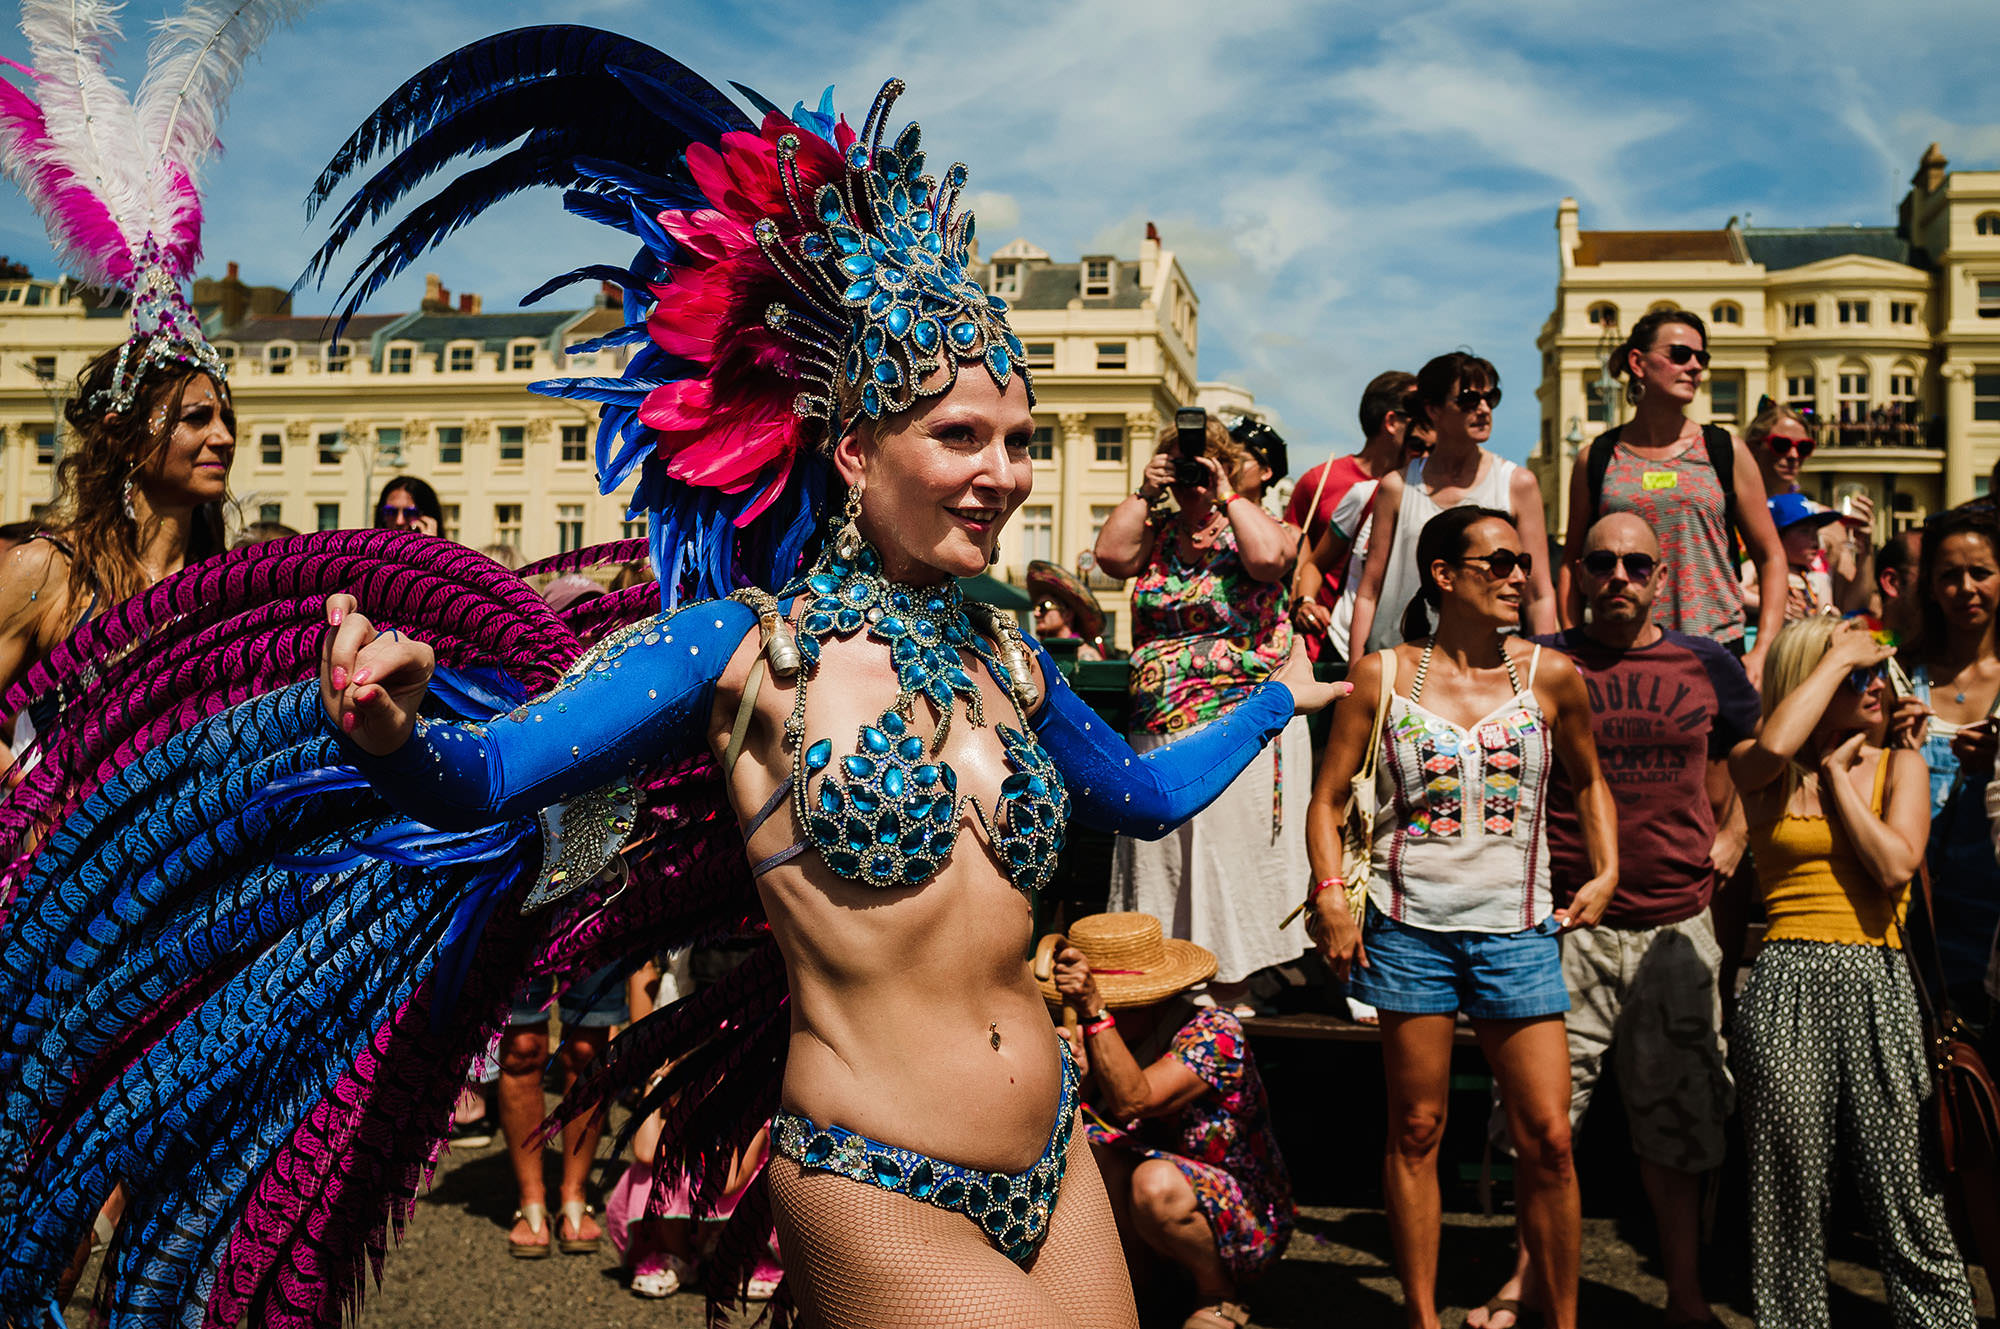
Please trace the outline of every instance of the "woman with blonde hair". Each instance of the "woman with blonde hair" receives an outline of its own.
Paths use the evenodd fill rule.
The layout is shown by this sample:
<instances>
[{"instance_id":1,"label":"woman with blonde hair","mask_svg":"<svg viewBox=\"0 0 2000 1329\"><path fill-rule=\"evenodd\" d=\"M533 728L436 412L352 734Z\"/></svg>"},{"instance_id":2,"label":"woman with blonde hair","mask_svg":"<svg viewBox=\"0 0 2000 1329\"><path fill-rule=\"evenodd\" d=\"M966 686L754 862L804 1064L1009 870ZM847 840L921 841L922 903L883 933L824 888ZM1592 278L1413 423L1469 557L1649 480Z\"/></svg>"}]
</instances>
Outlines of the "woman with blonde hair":
<instances>
[{"instance_id":1,"label":"woman with blonde hair","mask_svg":"<svg viewBox=\"0 0 2000 1329\"><path fill-rule=\"evenodd\" d=\"M1825 1216L1841 1165L1855 1169L1897 1323L1972 1329L1973 1297L1947 1223L1940 1185L1925 1159L1920 1118L1931 1090L1911 975L1901 951L1909 881L1922 861L1930 819L1928 773L1921 755L1906 748L1884 750L1870 740L1883 723L1888 648L1857 621L1817 617L1788 624L1768 653L1762 691L1765 720L1760 737L1740 743L1730 758L1731 773L1742 794L1769 928L1736 1016L1731 1047L1750 1159L1752 1276L1757 1322L1768 1329L1826 1325Z\"/></svg>"}]
</instances>

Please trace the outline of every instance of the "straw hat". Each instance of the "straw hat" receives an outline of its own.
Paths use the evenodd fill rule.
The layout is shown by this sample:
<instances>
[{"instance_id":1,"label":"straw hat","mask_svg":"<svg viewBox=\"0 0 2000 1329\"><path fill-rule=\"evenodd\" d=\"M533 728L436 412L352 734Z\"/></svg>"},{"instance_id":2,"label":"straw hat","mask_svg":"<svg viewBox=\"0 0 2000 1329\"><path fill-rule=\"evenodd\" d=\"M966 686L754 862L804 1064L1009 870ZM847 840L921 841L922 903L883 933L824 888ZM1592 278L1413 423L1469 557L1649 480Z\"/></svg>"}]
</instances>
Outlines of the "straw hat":
<instances>
[{"instance_id":1,"label":"straw hat","mask_svg":"<svg viewBox=\"0 0 2000 1329\"><path fill-rule=\"evenodd\" d=\"M1133 912L1096 914L1078 920L1069 927L1068 941L1086 957L1105 1005L1117 1010L1148 1005L1202 983L1218 972L1215 954L1190 941L1163 938L1161 924L1151 915ZM1042 979L1038 965L1038 980L1045 1001L1055 1008L1063 1004L1051 976ZM1059 939L1052 933L1041 942L1044 949Z\"/></svg>"},{"instance_id":2,"label":"straw hat","mask_svg":"<svg viewBox=\"0 0 2000 1329\"><path fill-rule=\"evenodd\" d=\"M1027 566L1026 579L1030 595L1058 600L1069 609L1077 633L1084 640L1094 640L1102 635L1105 624L1105 615L1092 591L1064 566L1045 560L1033 560Z\"/></svg>"}]
</instances>

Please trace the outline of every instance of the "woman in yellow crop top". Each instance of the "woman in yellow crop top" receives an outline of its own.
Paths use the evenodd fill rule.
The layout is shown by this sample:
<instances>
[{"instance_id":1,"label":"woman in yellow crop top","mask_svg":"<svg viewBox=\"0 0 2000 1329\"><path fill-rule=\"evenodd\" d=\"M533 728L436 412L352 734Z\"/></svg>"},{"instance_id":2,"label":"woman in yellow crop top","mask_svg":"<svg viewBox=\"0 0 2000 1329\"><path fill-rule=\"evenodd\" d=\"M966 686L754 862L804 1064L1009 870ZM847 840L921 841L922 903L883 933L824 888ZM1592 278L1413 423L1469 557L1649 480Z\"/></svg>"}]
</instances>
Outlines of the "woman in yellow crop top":
<instances>
[{"instance_id":1,"label":"woman in yellow crop top","mask_svg":"<svg viewBox=\"0 0 2000 1329\"><path fill-rule=\"evenodd\" d=\"M1736 1016L1731 1045L1750 1163L1753 1292L1760 1329L1824 1329L1828 1322L1823 1219L1840 1166L1853 1168L1869 1215L1896 1325L1974 1329L1974 1302L1922 1136L1920 1109L1930 1091L1914 990L1900 947L1907 886L1923 855L1929 828L1928 772L1918 752L1878 747L1870 740L1883 729L1884 664L1890 654L1860 622L1817 618L1788 623L1769 653L1763 676L1764 725L1760 737L1740 744L1729 761L1745 806L1769 928Z\"/></svg>"}]
</instances>

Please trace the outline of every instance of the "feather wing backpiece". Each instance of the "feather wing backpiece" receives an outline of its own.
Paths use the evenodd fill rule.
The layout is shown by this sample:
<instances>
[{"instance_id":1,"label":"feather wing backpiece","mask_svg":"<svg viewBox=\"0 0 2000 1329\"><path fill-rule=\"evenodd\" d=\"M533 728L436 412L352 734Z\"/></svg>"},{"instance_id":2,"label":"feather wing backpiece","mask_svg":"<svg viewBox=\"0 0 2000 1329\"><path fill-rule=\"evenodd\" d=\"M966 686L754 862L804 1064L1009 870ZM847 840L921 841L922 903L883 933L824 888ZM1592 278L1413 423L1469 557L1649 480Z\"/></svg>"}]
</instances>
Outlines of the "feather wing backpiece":
<instances>
[{"instance_id":1,"label":"feather wing backpiece","mask_svg":"<svg viewBox=\"0 0 2000 1329\"><path fill-rule=\"evenodd\" d=\"M324 721L316 680L326 594L351 592L376 619L434 644L441 714L481 719L551 686L600 637L626 625L601 615L577 629L550 611L518 575L448 541L390 531L331 533L246 548L187 569L87 625L33 669L0 706L52 693L63 702L33 768L0 806L0 838L23 847L0 892L0 1322L59 1325L49 1291L114 1184L129 1198L97 1295L118 1325L334 1326L353 1313L435 1159L471 1057L498 1032L518 983L544 973L562 981L665 945L757 933L761 917L712 758L692 753L642 777L636 831L623 868L537 912L521 911L542 848L534 820L448 835L405 820L344 765ZM772 1110L784 1043L784 975L766 938L739 974L633 1027L565 1110L602 1111L603 1095L679 1056L676 1108L707 1136L684 1147L682 1169L714 1194L735 1150ZM733 1217L746 1253L769 1232L769 1210L750 1204Z\"/></svg>"}]
</instances>

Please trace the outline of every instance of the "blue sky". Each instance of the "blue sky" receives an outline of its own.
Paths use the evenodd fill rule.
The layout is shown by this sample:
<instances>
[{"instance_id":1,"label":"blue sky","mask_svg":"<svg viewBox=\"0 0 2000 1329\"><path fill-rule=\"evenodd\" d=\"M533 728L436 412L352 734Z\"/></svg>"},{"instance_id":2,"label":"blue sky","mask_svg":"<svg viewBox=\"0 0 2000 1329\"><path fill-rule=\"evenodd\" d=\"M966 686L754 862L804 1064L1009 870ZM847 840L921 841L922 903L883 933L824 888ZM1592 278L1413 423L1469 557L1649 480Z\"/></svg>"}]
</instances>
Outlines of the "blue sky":
<instances>
[{"instance_id":1,"label":"blue sky","mask_svg":"<svg viewBox=\"0 0 2000 1329\"><path fill-rule=\"evenodd\" d=\"M1187 266L1203 305L1201 376L1243 382L1279 411L1299 466L1356 445L1355 402L1370 376L1466 344L1496 360L1511 398L1500 410L1495 446L1519 458L1534 436L1535 336L1553 301L1555 202L1576 194L1586 228L1718 226L1734 212L1766 225L1889 223L1924 144L1938 139L1956 168L2000 166L2000 112L1991 100L1991 53L2000 49L2000 6L1974 3L1603 4L1601 0L1449 0L1407 5L1132 0L975 6L961 3L792 4L578 0L563 7L498 0L326 0L296 26L275 36L236 94L222 133L229 152L208 171L207 272L235 258L249 280L289 284L313 247L300 202L313 176L348 130L410 72L454 46L506 27L567 20L624 31L671 53L721 86L739 79L785 105L834 83L840 107L858 122L875 87L893 73L910 85L900 109L923 123L932 161L966 160L987 247L1023 234L1061 258L1106 250L1131 255L1149 218ZM518 199L480 220L372 303L382 310L412 306L425 268L505 309L547 275L579 262L629 258L623 236L563 216L554 193ZM27 206L9 189L0 200L0 250L50 271L47 243ZM127 83L136 81L148 23L169 6L134 0L127 12ZM317 313L331 298L306 291L296 307ZM17 34L0 53L26 54Z\"/></svg>"}]
</instances>

